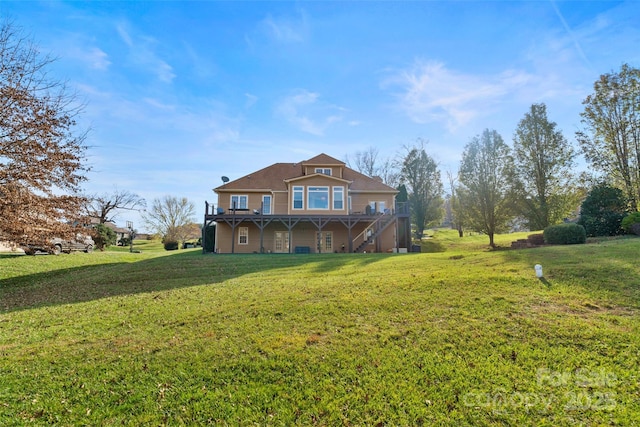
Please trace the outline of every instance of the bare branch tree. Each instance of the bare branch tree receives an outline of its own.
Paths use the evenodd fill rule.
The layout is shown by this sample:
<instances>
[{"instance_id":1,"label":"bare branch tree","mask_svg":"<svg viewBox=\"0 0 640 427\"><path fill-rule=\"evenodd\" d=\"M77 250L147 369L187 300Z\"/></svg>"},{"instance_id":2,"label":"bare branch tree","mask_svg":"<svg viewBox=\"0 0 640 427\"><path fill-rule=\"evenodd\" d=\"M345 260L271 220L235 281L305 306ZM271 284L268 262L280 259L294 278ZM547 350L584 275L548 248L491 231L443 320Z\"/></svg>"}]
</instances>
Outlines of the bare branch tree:
<instances>
[{"instance_id":1,"label":"bare branch tree","mask_svg":"<svg viewBox=\"0 0 640 427\"><path fill-rule=\"evenodd\" d=\"M153 231L162 235L164 239L171 237L175 237L181 227L194 222L195 210L195 205L186 198L181 198L167 195L161 199L155 198L151 207L143 215L144 223Z\"/></svg>"},{"instance_id":2,"label":"bare branch tree","mask_svg":"<svg viewBox=\"0 0 640 427\"><path fill-rule=\"evenodd\" d=\"M108 222L113 222L121 210L136 211L142 210L146 207L146 203L145 199L132 192L125 190L120 190L116 189L113 193L109 194L105 193L100 195L93 195L87 197L88 202L86 206L87 215L98 220L100 224Z\"/></svg>"},{"instance_id":3,"label":"bare branch tree","mask_svg":"<svg viewBox=\"0 0 640 427\"><path fill-rule=\"evenodd\" d=\"M345 156L347 166L361 173L370 177L379 177L386 184L395 188L400 184L400 174L396 163L390 159L382 161L378 161L379 151L376 147L369 147L366 151L355 151L353 165L348 156Z\"/></svg>"},{"instance_id":4,"label":"bare branch tree","mask_svg":"<svg viewBox=\"0 0 640 427\"><path fill-rule=\"evenodd\" d=\"M376 162L379 154L379 150L374 147L370 147L364 151L359 151L355 152L354 157L354 162L353 169L354 169L361 173L371 177L376 176L377 172L377 166Z\"/></svg>"},{"instance_id":5,"label":"bare branch tree","mask_svg":"<svg viewBox=\"0 0 640 427\"><path fill-rule=\"evenodd\" d=\"M202 236L202 231L200 225L193 223L189 223L178 227L172 230L171 235L166 238L179 242L179 246L183 247L185 243L190 240L197 239Z\"/></svg>"}]
</instances>

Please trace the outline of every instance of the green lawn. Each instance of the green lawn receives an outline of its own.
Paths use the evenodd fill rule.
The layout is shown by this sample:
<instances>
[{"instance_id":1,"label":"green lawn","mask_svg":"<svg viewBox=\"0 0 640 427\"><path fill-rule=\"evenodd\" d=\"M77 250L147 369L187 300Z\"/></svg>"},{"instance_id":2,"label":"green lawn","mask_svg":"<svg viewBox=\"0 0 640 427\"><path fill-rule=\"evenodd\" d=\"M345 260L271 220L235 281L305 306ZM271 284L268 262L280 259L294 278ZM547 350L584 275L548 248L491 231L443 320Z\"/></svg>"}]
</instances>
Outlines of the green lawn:
<instances>
[{"instance_id":1,"label":"green lawn","mask_svg":"<svg viewBox=\"0 0 640 427\"><path fill-rule=\"evenodd\" d=\"M90 254L0 257L0 425L316 425L536 425L640 425L640 271L638 238L604 240L583 245L488 251L486 235L459 238L452 232L436 231L420 254L202 255L200 248L166 252L154 243L136 242L137 254L121 248ZM520 236L508 235L495 240L504 247ZM535 278L534 264L543 265L545 279Z\"/></svg>"}]
</instances>

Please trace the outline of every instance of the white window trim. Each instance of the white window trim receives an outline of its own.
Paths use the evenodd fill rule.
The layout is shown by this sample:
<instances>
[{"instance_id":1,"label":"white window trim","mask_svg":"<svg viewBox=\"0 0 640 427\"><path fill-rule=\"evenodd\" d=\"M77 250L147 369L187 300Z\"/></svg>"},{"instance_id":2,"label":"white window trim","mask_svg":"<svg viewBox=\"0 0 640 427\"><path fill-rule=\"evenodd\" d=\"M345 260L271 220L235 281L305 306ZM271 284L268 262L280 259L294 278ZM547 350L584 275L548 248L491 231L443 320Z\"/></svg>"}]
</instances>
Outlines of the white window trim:
<instances>
[{"instance_id":1,"label":"white window trim","mask_svg":"<svg viewBox=\"0 0 640 427\"><path fill-rule=\"evenodd\" d=\"M344 198L345 194L345 188L342 186L333 186L332 189L332 208L333 210L344 211L345 209L345 202ZM342 203L342 208L336 208L336 201L339 201L338 200ZM338 198L336 198L336 193L340 193L342 197ZM339 190L341 191L336 191Z\"/></svg>"},{"instance_id":2,"label":"white window trim","mask_svg":"<svg viewBox=\"0 0 640 427\"><path fill-rule=\"evenodd\" d=\"M330 168L315 168L315 173L318 173L323 174L328 176L332 176L332 169Z\"/></svg>"},{"instance_id":3,"label":"white window trim","mask_svg":"<svg viewBox=\"0 0 640 427\"><path fill-rule=\"evenodd\" d=\"M238 230L238 244L241 245L248 245L249 241L249 231L248 227L239 227ZM246 242L243 243L241 240L241 237L246 237Z\"/></svg>"},{"instance_id":4,"label":"white window trim","mask_svg":"<svg viewBox=\"0 0 640 427\"><path fill-rule=\"evenodd\" d=\"M292 210L304 210L305 203L304 202L304 194L305 194L304 190L304 186L293 186L292 189L291 202L291 206ZM302 206L300 207L295 207L295 199L296 189L299 189L299 191L302 195Z\"/></svg>"},{"instance_id":5,"label":"white window trim","mask_svg":"<svg viewBox=\"0 0 640 427\"><path fill-rule=\"evenodd\" d=\"M307 201L308 209L311 210L330 210L331 206L330 200L329 199L330 195L329 188L328 186L308 186L307 189ZM310 196L311 190L311 188L319 188L326 189L327 197L327 207L325 208L318 208L316 207L312 208L309 206L311 198Z\"/></svg>"},{"instance_id":6,"label":"white window trim","mask_svg":"<svg viewBox=\"0 0 640 427\"><path fill-rule=\"evenodd\" d=\"M260 212L265 215L269 215L272 213L273 207L273 197L270 195L263 195L262 198L262 204L263 212ZM269 211L267 212L264 211L265 202L264 202L266 198L269 198L270 201L269 206Z\"/></svg>"},{"instance_id":7,"label":"white window trim","mask_svg":"<svg viewBox=\"0 0 640 427\"><path fill-rule=\"evenodd\" d=\"M233 209L233 199L234 197L238 198L238 206L236 206L236 209L248 209L248 195L236 194L232 194L229 200L230 204L229 209ZM245 197L246 203L245 207L241 207L240 199Z\"/></svg>"}]
</instances>

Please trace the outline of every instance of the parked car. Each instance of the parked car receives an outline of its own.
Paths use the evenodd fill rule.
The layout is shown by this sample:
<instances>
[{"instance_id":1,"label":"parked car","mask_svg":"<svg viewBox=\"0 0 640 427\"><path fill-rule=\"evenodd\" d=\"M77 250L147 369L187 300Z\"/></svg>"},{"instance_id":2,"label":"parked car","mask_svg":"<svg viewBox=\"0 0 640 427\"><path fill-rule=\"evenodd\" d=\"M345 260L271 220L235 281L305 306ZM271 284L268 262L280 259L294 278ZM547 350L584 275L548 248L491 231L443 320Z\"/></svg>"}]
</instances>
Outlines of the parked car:
<instances>
[{"instance_id":1,"label":"parked car","mask_svg":"<svg viewBox=\"0 0 640 427\"><path fill-rule=\"evenodd\" d=\"M92 253L95 245L94 241L89 235L77 234L75 239L67 240L60 238L54 238L51 242L51 246L46 248L32 245L28 245L25 249L25 253L33 255L47 253L58 255L63 252L70 253L73 251L80 251L88 253Z\"/></svg>"},{"instance_id":2,"label":"parked car","mask_svg":"<svg viewBox=\"0 0 640 427\"><path fill-rule=\"evenodd\" d=\"M70 253L73 251L80 251L88 253L94 252L93 251L95 244L94 240L90 236L86 235L82 235L78 234L75 240L64 240L56 237L53 241L53 253L57 255L61 253L61 252Z\"/></svg>"}]
</instances>

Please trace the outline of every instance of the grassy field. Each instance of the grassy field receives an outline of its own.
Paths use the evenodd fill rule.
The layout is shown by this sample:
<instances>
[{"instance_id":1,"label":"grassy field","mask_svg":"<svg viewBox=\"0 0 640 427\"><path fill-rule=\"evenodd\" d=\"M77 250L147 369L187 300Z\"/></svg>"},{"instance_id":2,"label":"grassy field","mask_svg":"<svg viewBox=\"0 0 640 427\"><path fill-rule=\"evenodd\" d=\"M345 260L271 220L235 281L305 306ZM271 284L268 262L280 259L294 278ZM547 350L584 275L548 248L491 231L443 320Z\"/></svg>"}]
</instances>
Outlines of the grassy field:
<instances>
[{"instance_id":1,"label":"grassy field","mask_svg":"<svg viewBox=\"0 0 640 427\"><path fill-rule=\"evenodd\" d=\"M157 243L135 242L141 253L129 253L126 247L88 254L0 257L0 425L328 425L436 425L481 426L640 425L640 238L629 238L524 250L487 250L487 236L458 237L452 232L437 231L424 244L422 254L203 255L199 249L164 252ZM519 236L498 236L497 243L504 246ZM533 265L542 264L545 278L536 278Z\"/></svg>"}]
</instances>

